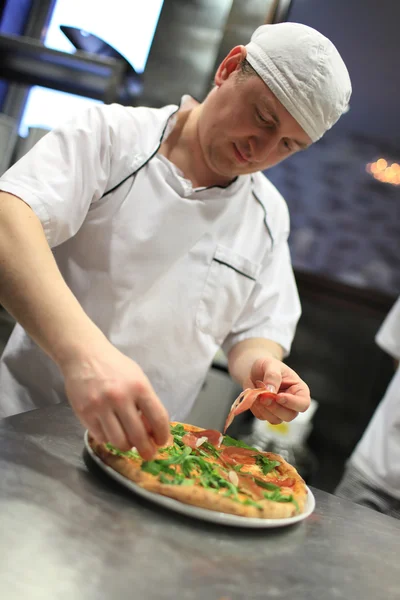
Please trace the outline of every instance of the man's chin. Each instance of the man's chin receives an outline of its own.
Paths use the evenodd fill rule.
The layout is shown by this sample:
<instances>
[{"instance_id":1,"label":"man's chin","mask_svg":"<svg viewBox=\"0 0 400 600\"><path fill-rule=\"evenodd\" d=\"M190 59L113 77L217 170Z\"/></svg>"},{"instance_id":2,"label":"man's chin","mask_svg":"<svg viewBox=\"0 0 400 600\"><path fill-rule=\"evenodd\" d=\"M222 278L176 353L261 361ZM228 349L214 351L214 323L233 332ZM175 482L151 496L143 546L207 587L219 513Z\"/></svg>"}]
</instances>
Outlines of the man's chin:
<instances>
[{"instance_id":1,"label":"man's chin","mask_svg":"<svg viewBox=\"0 0 400 600\"><path fill-rule=\"evenodd\" d=\"M254 173L261 169L255 167L254 164L250 163L240 165L230 159L225 161L213 161L213 164L209 164L209 168L217 180L220 182L219 185L223 185L228 183L240 175L244 175Z\"/></svg>"},{"instance_id":2,"label":"man's chin","mask_svg":"<svg viewBox=\"0 0 400 600\"><path fill-rule=\"evenodd\" d=\"M255 169L251 169L251 163L243 164L239 164L236 162L230 160L222 164L216 165L216 168L213 170L221 176L232 178L237 177L235 176L251 173L255 171Z\"/></svg>"}]
</instances>

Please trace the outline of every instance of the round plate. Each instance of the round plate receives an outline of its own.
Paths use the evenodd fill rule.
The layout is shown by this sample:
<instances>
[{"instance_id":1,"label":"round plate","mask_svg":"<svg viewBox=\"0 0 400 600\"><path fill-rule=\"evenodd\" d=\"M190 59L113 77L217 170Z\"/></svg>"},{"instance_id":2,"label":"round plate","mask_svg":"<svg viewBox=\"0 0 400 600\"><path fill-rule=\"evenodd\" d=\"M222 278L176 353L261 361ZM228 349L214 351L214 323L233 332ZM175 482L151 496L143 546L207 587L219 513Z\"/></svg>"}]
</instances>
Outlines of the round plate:
<instances>
[{"instance_id":1,"label":"round plate","mask_svg":"<svg viewBox=\"0 0 400 600\"><path fill-rule=\"evenodd\" d=\"M244 517L215 511L190 505L162 495L151 492L141 487L134 482L128 479L103 462L95 453L91 447L88 440L88 431L86 431L84 438L86 448L91 457L100 468L111 477L129 490L155 503L184 515L205 521L239 527L254 528L275 528L294 524L307 518L315 510L315 499L310 489L307 487L308 494L304 513L292 517L276 519L267 519Z\"/></svg>"}]
</instances>

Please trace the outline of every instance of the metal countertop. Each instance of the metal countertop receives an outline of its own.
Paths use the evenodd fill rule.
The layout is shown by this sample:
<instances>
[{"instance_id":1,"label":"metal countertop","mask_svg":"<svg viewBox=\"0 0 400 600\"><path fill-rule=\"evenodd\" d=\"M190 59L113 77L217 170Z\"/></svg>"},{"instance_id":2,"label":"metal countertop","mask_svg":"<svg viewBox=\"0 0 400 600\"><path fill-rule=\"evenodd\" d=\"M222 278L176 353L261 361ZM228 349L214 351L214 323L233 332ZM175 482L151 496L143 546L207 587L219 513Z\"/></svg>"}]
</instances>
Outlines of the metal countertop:
<instances>
[{"instance_id":1,"label":"metal countertop","mask_svg":"<svg viewBox=\"0 0 400 600\"><path fill-rule=\"evenodd\" d=\"M68 405L57 405L0 420L0 598L7 600L100 600L107 599L172 600L255 600L269 598L284 600L398 600L400 596L400 522L313 488L317 504L315 513L299 524L280 529L249 530L209 524L178 515L133 495L105 475L83 451L83 429Z\"/></svg>"}]
</instances>

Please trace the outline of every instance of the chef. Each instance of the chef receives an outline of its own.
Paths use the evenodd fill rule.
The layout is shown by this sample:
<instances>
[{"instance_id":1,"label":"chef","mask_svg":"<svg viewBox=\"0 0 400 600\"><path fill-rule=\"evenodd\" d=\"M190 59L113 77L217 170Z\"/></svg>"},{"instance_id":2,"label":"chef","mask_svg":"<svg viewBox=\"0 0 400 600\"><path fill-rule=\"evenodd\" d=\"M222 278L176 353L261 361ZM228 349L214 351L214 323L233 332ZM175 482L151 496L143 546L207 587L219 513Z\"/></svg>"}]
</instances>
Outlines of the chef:
<instances>
[{"instance_id":1,"label":"chef","mask_svg":"<svg viewBox=\"0 0 400 600\"><path fill-rule=\"evenodd\" d=\"M68 399L77 416L99 441L109 441L124 450L135 445L145 459L167 440L169 419L183 420L193 404L216 352L221 346L227 355L231 376L245 388L261 381L278 394L277 402L259 399L252 408L256 417L275 423L291 420L310 405L309 389L299 376L281 361L289 352L300 310L288 248L289 220L286 202L262 171L315 143L346 112L352 88L348 72L334 44L315 30L301 24L287 23L258 27L249 44L233 48L217 69L214 86L202 104L183 96L180 106L171 105L160 108L95 105L45 136L33 149L4 174L0 182L0 302L18 321L5 350L0 367L0 417Z\"/></svg>"},{"instance_id":2,"label":"chef","mask_svg":"<svg viewBox=\"0 0 400 600\"><path fill-rule=\"evenodd\" d=\"M384 395L362 437L349 460L345 473L336 491L338 495L350 499L359 504L364 505L394 517L400 518L400 370L398 366L400 358L400 298L398 298L381 327L376 337L376 343L396 360L396 371Z\"/></svg>"}]
</instances>

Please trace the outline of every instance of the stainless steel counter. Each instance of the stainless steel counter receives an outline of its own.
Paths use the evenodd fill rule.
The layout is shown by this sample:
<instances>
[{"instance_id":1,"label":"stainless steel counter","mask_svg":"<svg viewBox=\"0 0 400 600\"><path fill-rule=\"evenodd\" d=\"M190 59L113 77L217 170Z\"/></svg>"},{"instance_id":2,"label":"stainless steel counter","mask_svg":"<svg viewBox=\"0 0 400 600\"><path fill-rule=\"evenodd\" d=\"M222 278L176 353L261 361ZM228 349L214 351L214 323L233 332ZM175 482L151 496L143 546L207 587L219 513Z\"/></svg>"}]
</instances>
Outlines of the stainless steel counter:
<instances>
[{"instance_id":1,"label":"stainless steel counter","mask_svg":"<svg viewBox=\"0 0 400 600\"><path fill-rule=\"evenodd\" d=\"M317 502L316 512L304 522L284 529L254 531L215 526L182 517L133 496L108 478L83 457L83 430L68 406L59 405L15 416L0 422L0 598L7 600L101 600L105 599L172 600L252 600L270 598L282 600L398 600L400 596L400 522L314 489Z\"/></svg>"}]
</instances>

